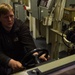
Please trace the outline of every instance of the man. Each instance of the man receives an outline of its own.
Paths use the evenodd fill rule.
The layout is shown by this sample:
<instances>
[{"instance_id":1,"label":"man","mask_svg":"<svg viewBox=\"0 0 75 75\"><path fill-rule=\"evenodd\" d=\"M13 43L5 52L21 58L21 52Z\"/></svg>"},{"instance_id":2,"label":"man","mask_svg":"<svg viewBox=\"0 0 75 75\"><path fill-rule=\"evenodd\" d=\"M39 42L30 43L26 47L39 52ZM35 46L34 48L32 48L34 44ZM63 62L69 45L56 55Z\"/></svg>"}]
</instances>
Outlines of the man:
<instances>
[{"instance_id":1,"label":"man","mask_svg":"<svg viewBox=\"0 0 75 75\"><path fill-rule=\"evenodd\" d=\"M1 4L0 5L0 64L1 72L5 74L4 72L7 72L2 70L4 70L3 67L4 66L12 68L13 70L14 71L18 69L20 69L24 68L21 62L20 62L23 58L25 55L25 53L30 51L31 50L35 49L36 47L31 36L28 28L27 25L18 19L15 19L14 16L13 10L12 6L8 4L3 3ZM46 60L47 60L44 56L43 54L40 58ZM32 55L34 55L38 54L37 52Z\"/></svg>"}]
</instances>

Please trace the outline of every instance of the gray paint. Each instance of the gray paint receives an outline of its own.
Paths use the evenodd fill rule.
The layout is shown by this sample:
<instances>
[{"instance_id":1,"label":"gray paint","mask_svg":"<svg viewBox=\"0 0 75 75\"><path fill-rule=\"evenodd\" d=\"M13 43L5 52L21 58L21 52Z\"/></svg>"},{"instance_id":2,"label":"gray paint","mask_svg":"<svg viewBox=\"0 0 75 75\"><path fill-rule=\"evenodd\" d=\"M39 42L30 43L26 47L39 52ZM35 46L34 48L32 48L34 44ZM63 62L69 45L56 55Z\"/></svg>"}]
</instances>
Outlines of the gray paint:
<instances>
[{"instance_id":1,"label":"gray paint","mask_svg":"<svg viewBox=\"0 0 75 75\"><path fill-rule=\"evenodd\" d=\"M8 3L9 4L11 0L0 0L0 4L3 3Z\"/></svg>"},{"instance_id":2,"label":"gray paint","mask_svg":"<svg viewBox=\"0 0 75 75\"><path fill-rule=\"evenodd\" d=\"M70 4L75 4L75 0L67 0L66 4L67 8Z\"/></svg>"}]
</instances>

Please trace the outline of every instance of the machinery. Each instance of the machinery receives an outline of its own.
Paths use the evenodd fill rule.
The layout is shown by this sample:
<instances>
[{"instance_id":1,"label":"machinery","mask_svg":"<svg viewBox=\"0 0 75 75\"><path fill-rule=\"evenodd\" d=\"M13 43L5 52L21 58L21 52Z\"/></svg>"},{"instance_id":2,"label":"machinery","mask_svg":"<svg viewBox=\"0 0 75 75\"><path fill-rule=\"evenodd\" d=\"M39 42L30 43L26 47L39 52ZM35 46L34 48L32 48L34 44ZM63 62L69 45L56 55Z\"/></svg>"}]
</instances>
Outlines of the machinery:
<instances>
[{"instance_id":1,"label":"machinery","mask_svg":"<svg viewBox=\"0 0 75 75\"><path fill-rule=\"evenodd\" d=\"M59 36L62 36L63 42L67 42L66 43L64 43L65 45L71 48L72 50L75 46L73 45L75 44L74 40L74 36L75 36L73 28L69 30L69 28L64 32L60 34L61 30L60 30L61 28L60 27L61 25L61 21L63 14L62 16L63 12L62 12L64 9L64 5L65 7L66 0L31 0L31 13L32 17L36 17L34 18L38 20L43 20L43 18L47 17L47 19L46 23L43 23L47 26L45 27L49 27L49 23L51 26L52 22L52 21L54 21L53 25L53 29L50 30L54 33L57 33L53 36L51 37L53 37L52 40L53 38L52 45L53 45L52 48L54 48L50 51L52 51L51 53L52 55L50 56L54 56L56 54L58 54L54 57L55 59L53 59L53 57L52 58L52 59L48 61L40 64L40 60L38 58L40 55L37 57L37 56L32 58L35 58L32 60L30 60L31 58L27 60L28 59L24 59L26 58L32 54L34 51L35 53L35 50L30 53L27 54L22 61L26 62L28 63L24 63L22 64L26 66L26 64L28 68L26 70L20 71L16 73L11 74L14 75L65 75L63 74L68 75L68 74L72 75L75 75L75 54L69 54L71 55L64 58L57 60L55 60L59 58L58 57L59 49L58 48L59 44L62 44L62 43L59 38ZM68 33L70 32L72 32L72 36L69 35L68 37ZM51 19L54 18L49 16L53 16L53 14L55 15L54 20ZM35 62L31 64L27 62L31 62L29 61L33 61ZM53 12L56 7L55 13L54 13ZM66 31L70 31L66 33L65 33ZM38 26L40 24L39 22ZM35 30L37 30L36 27ZM49 21L50 23L47 22ZM37 31L32 31L35 32ZM33 60L35 59L36 61ZM55 3L56 1L56 5ZM34 8L35 6L35 10ZM59 30L58 28L59 28L60 28ZM67 43L67 45L65 44Z\"/></svg>"},{"instance_id":2,"label":"machinery","mask_svg":"<svg viewBox=\"0 0 75 75\"><path fill-rule=\"evenodd\" d=\"M21 71L13 74L11 75L75 75L75 54L70 56L54 61L48 61L36 67L26 70Z\"/></svg>"},{"instance_id":3,"label":"machinery","mask_svg":"<svg viewBox=\"0 0 75 75\"><path fill-rule=\"evenodd\" d=\"M62 36L62 40L67 47L69 48L68 53L69 54L75 54L75 21L72 21L68 26L68 27L64 32L63 30ZM65 33L65 37L64 35Z\"/></svg>"},{"instance_id":4,"label":"machinery","mask_svg":"<svg viewBox=\"0 0 75 75\"><path fill-rule=\"evenodd\" d=\"M39 64L45 61L38 58L43 54L47 54L44 56L47 58L49 54L48 50L39 48L38 48L36 49L35 49L27 53L24 57L21 62L23 65L23 67L24 65L26 69L28 69L34 67ZM32 54L36 52L40 53L38 55L34 55Z\"/></svg>"},{"instance_id":5,"label":"machinery","mask_svg":"<svg viewBox=\"0 0 75 75\"><path fill-rule=\"evenodd\" d=\"M46 41L48 45L49 41L48 38L49 40L49 27L51 26L53 17L53 13L55 6L55 0L30 0L31 2L31 15L33 18L32 22L33 24L32 28L33 27L32 29L33 33L33 38L35 39L39 37L44 37L42 36L46 37ZM43 31L47 33L42 34L44 33L41 31L45 30ZM34 9L34 7L35 7L35 8ZM42 24L41 25L41 23L42 23ZM43 26L42 27L42 25L43 25ZM45 28L42 28L43 27ZM45 34L46 34L46 35L45 36ZM43 30L42 30L42 29L43 29Z\"/></svg>"},{"instance_id":6,"label":"machinery","mask_svg":"<svg viewBox=\"0 0 75 75\"><path fill-rule=\"evenodd\" d=\"M9 68L13 74L14 73L15 73L23 70L32 68L37 66L41 64L42 63L47 62L45 60L38 58L43 54L45 54L45 56L47 59L49 54L49 53L47 49L35 48L37 49L34 49L29 52L25 55L21 61L20 61L25 68L22 68L24 69L14 71L10 68ZM38 55L34 55L32 54L36 52L40 53ZM50 59L48 59L48 60L49 60Z\"/></svg>"},{"instance_id":7,"label":"machinery","mask_svg":"<svg viewBox=\"0 0 75 75\"><path fill-rule=\"evenodd\" d=\"M55 0L31 0L31 8L32 16L39 20L43 20L42 19L50 14L55 3ZM35 6L35 10L34 8Z\"/></svg>"},{"instance_id":8,"label":"machinery","mask_svg":"<svg viewBox=\"0 0 75 75\"><path fill-rule=\"evenodd\" d=\"M55 60L59 58L58 57L59 50L58 47L61 43L62 45L62 42L60 42L59 35L61 36L60 31L61 33L61 20L63 15L63 11L65 6L66 0L30 0L31 2L31 16L35 18L37 21L38 19L38 24L36 25L38 25L40 29L40 24L39 20L42 21L43 21L43 25L46 26L47 30L46 29L47 33L46 32L47 36L46 34L47 38L47 43L49 42L48 38L49 34L49 29L52 32L53 36L50 34L52 39L52 48L51 52L52 56L51 54L52 59L46 62L44 62L40 60L39 61L39 56L44 53L46 53L46 58L48 55L48 51L43 49L42 50L40 49L35 49L26 55L21 62L26 62L22 64L27 68L22 71L17 72L12 74L13 75L65 75L63 74L68 75L68 74L71 75L75 75L75 55L74 53L70 54L71 55L64 58L57 60ZM75 35L75 28L73 27L68 28L66 31L63 32L62 37L64 44L69 48L75 52L75 37L74 39ZM16 4L14 4L15 10L15 17L16 17L22 20L23 21L25 21L26 17L26 9L25 11L23 5L19 4L14 3ZM33 57L35 56L33 56L31 55L36 51L40 53L38 56ZM36 24L34 24L33 28L34 27L36 28L33 31L33 36L35 32L36 34L36 30L37 26L35 26ZM33 58L32 60L31 58L30 59L27 57L31 56L32 56ZM52 25L53 22L53 27L51 30L50 27ZM53 57L56 53L58 55L56 56L53 58L52 55ZM36 35L34 36L36 39ZM73 1L71 0L70 0L71 2ZM71 36L70 34L71 32ZM53 34L54 33L56 34Z\"/></svg>"},{"instance_id":9,"label":"machinery","mask_svg":"<svg viewBox=\"0 0 75 75\"><path fill-rule=\"evenodd\" d=\"M23 21L24 23L27 18L27 15L25 7L25 5L20 3L21 2L13 2L13 6L15 15L15 17Z\"/></svg>"}]
</instances>

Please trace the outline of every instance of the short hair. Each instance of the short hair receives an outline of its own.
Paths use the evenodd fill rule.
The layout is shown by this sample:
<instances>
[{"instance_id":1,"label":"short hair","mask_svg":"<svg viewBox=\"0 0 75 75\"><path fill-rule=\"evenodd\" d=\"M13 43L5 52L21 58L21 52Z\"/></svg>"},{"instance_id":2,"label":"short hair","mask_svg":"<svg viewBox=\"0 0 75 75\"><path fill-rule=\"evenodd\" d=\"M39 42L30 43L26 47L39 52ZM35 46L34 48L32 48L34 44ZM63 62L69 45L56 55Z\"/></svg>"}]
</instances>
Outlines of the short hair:
<instances>
[{"instance_id":1,"label":"short hair","mask_svg":"<svg viewBox=\"0 0 75 75\"><path fill-rule=\"evenodd\" d=\"M12 10L13 11L14 11L12 6L9 4L4 3L0 4L0 17L3 13L4 15L8 13L8 11Z\"/></svg>"}]
</instances>

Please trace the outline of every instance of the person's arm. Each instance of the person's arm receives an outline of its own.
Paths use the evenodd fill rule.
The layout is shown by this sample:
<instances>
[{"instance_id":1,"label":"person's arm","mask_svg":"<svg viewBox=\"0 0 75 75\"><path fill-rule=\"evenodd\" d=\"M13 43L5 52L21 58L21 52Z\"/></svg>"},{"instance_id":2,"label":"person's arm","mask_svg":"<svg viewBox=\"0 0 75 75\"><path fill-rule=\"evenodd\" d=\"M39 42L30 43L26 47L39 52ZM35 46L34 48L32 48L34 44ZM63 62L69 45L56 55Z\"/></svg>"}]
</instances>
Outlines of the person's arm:
<instances>
[{"instance_id":1,"label":"person's arm","mask_svg":"<svg viewBox=\"0 0 75 75\"><path fill-rule=\"evenodd\" d=\"M4 54L4 53L1 48L1 43L0 46L0 65L4 67L8 67L8 66L14 70L12 71L17 70L24 68L22 64L20 62L13 59Z\"/></svg>"},{"instance_id":2,"label":"person's arm","mask_svg":"<svg viewBox=\"0 0 75 75\"><path fill-rule=\"evenodd\" d=\"M1 42L1 38L0 40L0 64L5 65L3 66L7 66L7 64L10 60L11 58L4 54L3 50L2 52L2 48L1 45L2 47Z\"/></svg>"},{"instance_id":3,"label":"person's arm","mask_svg":"<svg viewBox=\"0 0 75 75\"><path fill-rule=\"evenodd\" d=\"M31 35L28 27L24 21L24 23L20 22L21 23L20 28L19 37L21 41L21 42L25 47L27 51L28 49L28 51L32 50L36 48L34 41Z\"/></svg>"},{"instance_id":4,"label":"person's arm","mask_svg":"<svg viewBox=\"0 0 75 75\"><path fill-rule=\"evenodd\" d=\"M8 62L9 62L11 58L7 56L1 51L0 52L0 63L5 66L8 66ZM1 49L0 48L0 50L1 50Z\"/></svg>"},{"instance_id":5,"label":"person's arm","mask_svg":"<svg viewBox=\"0 0 75 75\"><path fill-rule=\"evenodd\" d=\"M12 71L16 71L24 68L22 64L20 62L10 58L11 57L6 56L5 54L0 51L0 65L2 65L4 67L8 67L8 66L12 69L14 70Z\"/></svg>"}]
</instances>

